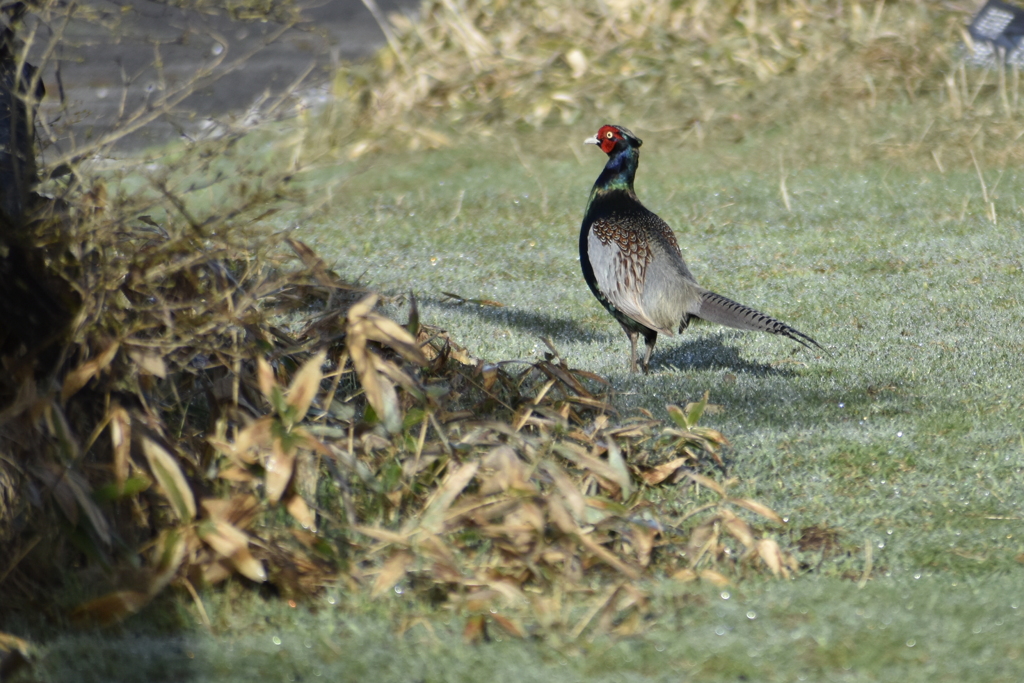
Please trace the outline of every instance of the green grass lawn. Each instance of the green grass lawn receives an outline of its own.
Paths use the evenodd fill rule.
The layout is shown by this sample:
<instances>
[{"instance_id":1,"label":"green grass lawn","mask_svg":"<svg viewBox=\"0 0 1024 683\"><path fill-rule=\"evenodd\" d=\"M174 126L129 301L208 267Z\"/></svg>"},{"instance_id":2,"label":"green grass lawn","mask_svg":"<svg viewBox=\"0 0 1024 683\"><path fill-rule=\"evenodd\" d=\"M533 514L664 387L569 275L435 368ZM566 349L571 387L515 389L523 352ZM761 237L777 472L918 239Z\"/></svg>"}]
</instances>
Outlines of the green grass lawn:
<instances>
[{"instance_id":1,"label":"green grass lawn","mask_svg":"<svg viewBox=\"0 0 1024 683\"><path fill-rule=\"evenodd\" d=\"M995 225L985 216L976 172L911 172L884 167L799 169L786 178L792 213L783 206L778 174L742 172L743 155L758 155L759 149L738 149L727 160L682 149L670 139L646 135L636 187L641 200L673 226L691 268L703 285L789 322L824 344L830 354L812 353L785 339L701 324L677 338L660 338L649 377L628 374L628 341L587 289L578 266L577 237L587 193L606 157L590 147L575 155L582 133L571 131L561 146L551 141L524 166L511 145L429 153L395 159L351 179L334 207L302 229L342 271L391 293L416 292L424 320L444 326L473 352L489 360L536 357L548 335L571 364L610 377L622 412L643 407L665 418L664 405L698 399L705 390L724 410L704 420L732 439L731 470L757 496L789 516L792 527L820 523L842 528L849 543L879 545L876 561L895 575L942 572L957 576L1022 571L1015 557L1024 551L1020 529L1024 426L1024 299L1019 182L1015 171L1000 172ZM505 308L450 303L440 292L500 301Z\"/></svg>"},{"instance_id":2,"label":"green grass lawn","mask_svg":"<svg viewBox=\"0 0 1024 683\"><path fill-rule=\"evenodd\" d=\"M689 266L702 285L781 319L816 338L830 353L811 352L781 338L697 324L681 337L659 339L648 377L628 374L628 340L588 291L578 265L577 238L587 194L606 157L581 141L603 121L590 126L428 152L386 155L304 178L313 210L287 223L342 273L392 295L417 294L422 321L442 326L474 355L490 360L533 359L547 350L540 337L549 337L571 365L609 377L621 417L644 408L666 419L665 404L697 400L706 390L722 410L701 421L730 438L729 474L740 479L734 491L769 504L789 521L779 539L794 547L812 525L838 530L838 548L800 553L809 568L790 582L751 579L728 588L650 580L651 620L636 638L555 637L464 646L461 620L396 596L373 606L347 595L292 610L277 600L205 595L215 635L197 629L190 601L177 606L185 634L171 637L136 618L112 633L59 636L36 673L45 681L224 681L271 680L480 681L728 680L771 681L1018 681L1024 679L1024 396L1024 256L1018 172L990 170L985 177L998 222L987 218L976 171L878 165L790 168L785 178L791 212L784 206L779 170L770 170L771 140L697 152L667 135L634 129L644 140L636 188L640 199L675 229ZM441 293L502 302L503 307L458 304ZM669 504L688 495L683 487L656 492ZM410 615L428 618L398 637L396 630Z\"/></svg>"},{"instance_id":3,"label":"green grass lawn","mask_svg":"<svg viewBox=\"0 0 1024 683\"><path fill-rule=\"evenodd\" d=\"M581 681L949 681L1019 681L1024 667L1021 636L1024 619L1019 579L1004 575L954 579L949 576L893 577L870 581L862 591L852 582L807 575L789 583L772 582L749 584L727 590L665 584L654 586L653 620L643 637L527 641L507 639L498 631L491 642L468 647L461 640L461 620L443 612L396 635L396 627L423 610L398 597L371 608L352 609L329 598L292 610L280 600L253 602L251 597L208 596L206 603L218 635L133 633L130 623L119 634L63 636L51 646L37 673L39 680L96 683L115 681L184 681L231 683L258 680L285 681Z\"/></svg>"}]
</instances>

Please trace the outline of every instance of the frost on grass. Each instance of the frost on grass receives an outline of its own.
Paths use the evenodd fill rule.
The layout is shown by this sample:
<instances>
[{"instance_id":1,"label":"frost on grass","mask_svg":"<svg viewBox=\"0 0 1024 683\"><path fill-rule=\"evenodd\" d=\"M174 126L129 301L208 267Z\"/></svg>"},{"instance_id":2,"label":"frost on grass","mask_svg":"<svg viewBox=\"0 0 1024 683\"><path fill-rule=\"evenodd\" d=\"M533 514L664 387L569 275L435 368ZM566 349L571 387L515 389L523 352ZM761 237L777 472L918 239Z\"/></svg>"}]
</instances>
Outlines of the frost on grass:
<instances>
[{"instance_id":1,"label":"frost on grass","mask_svg":"<svg viewBox=\"0 0 1024 683\"><path fill-rule=\"evenodd\" d=\"M195 595L197 612L204 614L197 589L236 576L253 583L273 582L284 595L310 594L332 585L374 598L398 590L453 607L484 631L488 622L522 636L538 625L580 631L593 625L629 633L641 626L646 603L643 579L670 576L727 583L755 573L788 577L798 565L763 528L782 519L758 501L733 497L715 474L725 436L697 424L708 400L670 409L669 425L645 415L618 417L608 403L606 380L569 366L554 353L535 363L483 361L451 340L444 331L419 322L415 307L401 324L374 311L379 296L342 281L304 244L288 240L297 259L255 251L183 230L174 234L100 229L108 214L89 213L82 219L106 258L98 286L81 285L83 319L63 348L55 383L29 372L4 378L5 473L43 504L18 499L2 523L15 560L4 572L5 592L15 603L40 600L52 587L30 578L83 562L124 569L90 587L97 597L71 607L71 617L82 623L112 624L139 610L169 585ZM553 607L562 595L596 593L605 601L585 622L570 622ZM647 495L652 487L675 487L690 511L675 519ZM77 263L69 262L66 278L80 274Z\"/></svg>"},{"instance_id":2,"label":"frost on grass","mask_svg":"<svg viewBox=\"0 0 1024 683\"><path fill-rule=\"evenodd\" d=\"M725 436L698 424L707 400L668 409L673 422L613 412L604 379L568 366L556 353L530 364L480 359L410 311L408 322L398 322L376 312L377 296L335 275L305 243L270 239L257 226L291 197L286 184L295 150L275 148L247 170L240 135L196 145L159 168L126 164L97 175L85 166L47 176L51 202L35 218L32 237L49 278L74 314L65 333L38 347L14 343L4 347L0 380L0 445L0 538L9 550L0 580L8 609L42 605L48 617L113 624L140 610L168 586L194 597L198 616L206 620L199 589L228 579L275 585L282 595L301 596L332 586L375 598L398 590L453 607L467 617L467 638L483 637L490 623L519 636L541 626L578 635L591 628L630 633L642 628L646 605L645 579L659 577L729 583L755 573L788 578L797 567L792 554L764 530L781 518L758 501L733 496L716 473ZM79 584L91 597L68 605L51 600L55 586ZM586 55L565 56L576 78L589 74ZM672 512L650 492L674 486ZM563 601L590 601L583 616L561 608Z\"/></svg>"}]
</instances>

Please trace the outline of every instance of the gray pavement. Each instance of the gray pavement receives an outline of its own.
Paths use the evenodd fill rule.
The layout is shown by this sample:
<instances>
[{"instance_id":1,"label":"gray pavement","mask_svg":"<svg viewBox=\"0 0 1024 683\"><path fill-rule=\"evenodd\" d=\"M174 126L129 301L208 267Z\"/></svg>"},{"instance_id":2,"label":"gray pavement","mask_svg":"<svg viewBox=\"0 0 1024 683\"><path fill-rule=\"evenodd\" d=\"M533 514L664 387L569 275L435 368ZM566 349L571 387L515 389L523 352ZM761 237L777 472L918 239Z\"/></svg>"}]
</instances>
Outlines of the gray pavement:
<instances>
[{"instance_id":1,"label":"gray pavement","mask_svg":"<svg viewBox=\"0 0 1024 683\"><path fill-rule=\"evenodd\" d=\"M151 107L186 84L194 74L219 62L214 74L227 74L203 86L174 107L170 115L161 117L116 144L113 152L129 152L182 135L201 135L213 118L243 120L255 103L265 98L273 99L308 71L300 88L308 98L323 96L332 65L365 57L386 43L381 29L361 0L324 0L303 5L305 22L287 30L265 48L264 43L284 28L274 21L242 21L196 12L149 0L87 0L81 18L71 21L54 56L44 64L44 82L48 93L40 112L58 140L48 155L59 154L99 140L141 108ZM383 14L394 11L414 12L419 0L377 0ZM37 42L40 47L48 31L44 27Z\"/></svg>"}]
</instances>

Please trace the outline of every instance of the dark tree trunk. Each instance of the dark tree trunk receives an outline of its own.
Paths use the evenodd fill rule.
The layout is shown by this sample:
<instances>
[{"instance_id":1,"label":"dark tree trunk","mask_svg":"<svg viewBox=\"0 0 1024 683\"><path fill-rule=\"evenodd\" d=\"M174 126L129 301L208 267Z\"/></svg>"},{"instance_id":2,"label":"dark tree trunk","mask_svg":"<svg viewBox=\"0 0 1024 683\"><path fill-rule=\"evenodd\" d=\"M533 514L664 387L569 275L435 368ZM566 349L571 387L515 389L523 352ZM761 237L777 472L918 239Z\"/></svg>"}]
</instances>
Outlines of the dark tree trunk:
<instances>
[{"instance_id":1,"label":"dark tree trunk","mask_svg":"<svg viewBox=\"0 0 1024 683\"><path fill-rule=\"evenodd\" d=\"M15 28L25 11L25 5L18 3L4 8L5 13L9 14L9 26L5 27L0 35L0 222L4 227L4 232L18 231L23 220L31 190L37 179L34 149L34 128L29 117L33 113L27 105L25 96L34 74L34 69L26 64L19 68L15 40Z\"/></svg>"},{"instance_id":2,"label":"dark tree trunk","mask_svg":"<svg viewBox=\"0 0 1024 683\"><path fill-rule=\"evenodd\" d=\"M2 8L7 24L0 33L0 357L6 356L8 366L11 357L37 359L62 336L71 317L62 281L49 272L44 255L34 244L33 233L36 224L32 215L42 202L32 191L38 180L35 156L35 103L44 95L41 81L29 96L36 70L30 64L19 64L16 30L26 10L25 4L17 3Z\"/></svg>"}]
</instances>

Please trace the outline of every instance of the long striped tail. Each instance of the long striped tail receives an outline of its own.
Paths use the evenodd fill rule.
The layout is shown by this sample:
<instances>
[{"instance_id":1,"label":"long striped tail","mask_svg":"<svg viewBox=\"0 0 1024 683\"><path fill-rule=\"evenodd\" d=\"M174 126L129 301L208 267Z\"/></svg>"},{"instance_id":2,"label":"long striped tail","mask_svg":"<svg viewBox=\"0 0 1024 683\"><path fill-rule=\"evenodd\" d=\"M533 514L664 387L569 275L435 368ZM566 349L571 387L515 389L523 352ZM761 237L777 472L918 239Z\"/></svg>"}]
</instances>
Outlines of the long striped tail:
<instances>
[{"instance_id":1,"label":"long striped tail","mask_svg":"<svg viewBox=\"0 0 1024 683\"><path fill-rule=\"evenodd\" d=\"M704 291L702 295L700 307L695 317L740 330L758 331L785 336L809 348L814 347L824 350L813 338L784 323L756 310L709 291Z\"/></svg>"}]
</instances>

